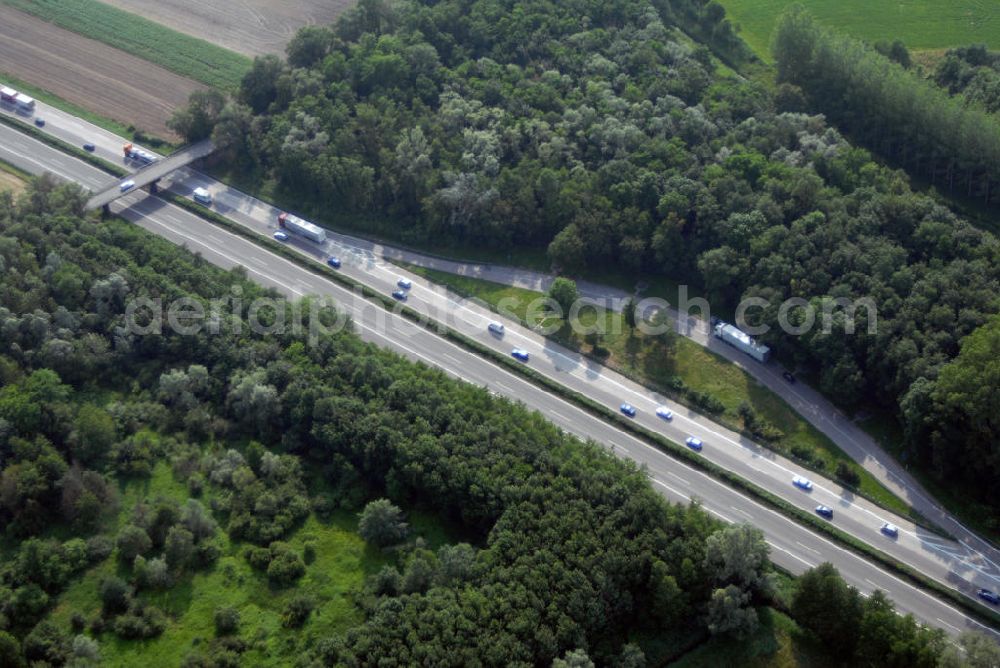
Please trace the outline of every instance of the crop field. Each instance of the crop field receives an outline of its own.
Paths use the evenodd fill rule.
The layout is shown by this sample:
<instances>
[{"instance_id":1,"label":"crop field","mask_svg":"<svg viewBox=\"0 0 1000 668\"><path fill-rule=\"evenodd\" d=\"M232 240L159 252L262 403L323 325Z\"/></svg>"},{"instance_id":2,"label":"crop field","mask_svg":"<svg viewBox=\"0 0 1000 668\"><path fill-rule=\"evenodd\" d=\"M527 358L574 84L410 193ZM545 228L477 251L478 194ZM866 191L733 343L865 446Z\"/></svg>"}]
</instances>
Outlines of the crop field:
<instances>
[{"instance_id":1,"label":"crop field","mask_svg":"<svg viewBox=\"0 0 1000 668\"><path fill-rule=\"evenodd\" d=\"M330 23L345 10L355 4L355 0L300 0L296 2L268 0L241 0L233 2L205 2L198 0L104 0L108 4L145 17L181 32L249 56L272 53L283 54L285 46L298 29L306 25Z\"/></svg>"},{"instance_id":2,"label":"crop field","mask_svg":"<svg viewBox=\"0 0 1000 668\"><path fill-rule=\"evenodd\" d=\"M167 139L175 138L165 125L176 108L185 104L191 92L201 87L198 83L168 71L139 58L65 30L0 3L0 69L49 92L68 102L103 116Z\"/></svg>"},{"instance_id":3,"label":"crop field","mask_svg":"<svg viewBox=\"0 0 1000 668\"><path fill-rule=\"evenodd\" d=\"M223 90L234 90L252 63L247 57L161 25L139 14L130 13L96 0L0 0L3 4L16 8L61 27L161 66L174 73Z\"/></svg>"},{"instance_id":4,"label":"crop field","mask_svg":"<svg viewBox=\"0 0 1000 668\"><path fill-rule=\"evenodd\" d=\"M799 0L801 4L827 25L868 41L901 39L911 50L942 49L975 43L983 43L994 49L1000 48L1000 1L996 0L824 0ZM757 53L770 60L770 40L778 19L784 10L795 2L791 0L720 0L734 24L740 27L740 35Z\"/></svg>"}]
</instances>

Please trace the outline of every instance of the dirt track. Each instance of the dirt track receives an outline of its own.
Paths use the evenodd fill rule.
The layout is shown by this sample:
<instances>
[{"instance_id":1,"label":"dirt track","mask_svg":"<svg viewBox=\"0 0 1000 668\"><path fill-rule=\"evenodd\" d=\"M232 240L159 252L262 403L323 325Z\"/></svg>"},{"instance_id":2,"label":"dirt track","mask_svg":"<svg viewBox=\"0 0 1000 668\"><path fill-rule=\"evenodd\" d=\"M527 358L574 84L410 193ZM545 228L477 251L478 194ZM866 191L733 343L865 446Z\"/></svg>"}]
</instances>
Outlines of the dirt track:
<instances>
[{"instance_id":1,"label":"dirt track","mask_svg":"<svg viewBox=\"0 0 1000 668\"><path fill-rule=\"evenodd\" d=\"M240 53L253 56L271 53L283 54L285 46L298 29L307 24L329 24L347 8L355 5L355 0L103 0L108 4L140 15L182 32Z\"/></svg>"},{"instance_id":2,"label":"dirt track","mask_svg":"<svg viewBox=\"0 0 1000 668\"><path fill-rule=\"evenodd\" d=\"M123 52L65 30L0 4L0 69L79 106L126 124L130 124L164 138L175 138L165 125L175 108L185 105L191 92L204 86Z\"/></svg>"}]
</instances>

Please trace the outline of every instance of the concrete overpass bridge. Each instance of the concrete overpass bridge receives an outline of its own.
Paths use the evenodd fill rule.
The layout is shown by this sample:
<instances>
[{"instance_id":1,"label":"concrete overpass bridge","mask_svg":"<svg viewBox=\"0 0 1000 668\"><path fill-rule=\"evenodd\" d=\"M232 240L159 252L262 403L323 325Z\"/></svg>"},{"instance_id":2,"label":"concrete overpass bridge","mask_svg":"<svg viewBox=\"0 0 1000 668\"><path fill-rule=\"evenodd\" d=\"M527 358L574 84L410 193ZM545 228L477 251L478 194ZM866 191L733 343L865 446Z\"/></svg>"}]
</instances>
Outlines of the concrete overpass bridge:
<instances>
[{"instance_id":1,"label":"concrete overpass bridge","mask_svg":"<svg viewBox=\"0 0 1000 668\"><path fill-rule=\"evenodd\" d=\"M142 167L135 172L119 179L104 189L94 194L86 204L84 209L91 210L102 208L107 208L116 199L151 184L151 190L155 193L156 182L176 170L212 153L215 148L210 138L187 146L166 158L159 159Z\"/></svg>"}]
</instances>

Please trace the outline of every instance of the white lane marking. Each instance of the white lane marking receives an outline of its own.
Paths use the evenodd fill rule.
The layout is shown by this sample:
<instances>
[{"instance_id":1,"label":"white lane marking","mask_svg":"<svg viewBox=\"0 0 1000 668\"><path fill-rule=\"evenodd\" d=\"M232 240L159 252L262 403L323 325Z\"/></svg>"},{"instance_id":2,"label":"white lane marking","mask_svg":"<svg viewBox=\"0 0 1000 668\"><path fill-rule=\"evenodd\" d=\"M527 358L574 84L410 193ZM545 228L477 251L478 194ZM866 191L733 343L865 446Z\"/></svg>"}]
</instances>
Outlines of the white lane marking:
<instances>
[{"instance_id":1,"label":"white lane marking","mask_svg":"<svg viewBox=\"0 0 1000 668\"><path fill-rule=\"evenodd\" d=\"M816 564L813 564L794 553L772 542L768 541L768 542L773 548L778 550L799 561L805 565L810 568L814 568Z\"/></svg>"},{"instance_id":2,"label":"white lane marking","mask_svg":"<svg viewBox=\"0 0 1000 668\"><path fill-rule=\"evenodd\" d=\"M686 485L690 485L689 481L686 479L676 474L675 472L669 470L668 469L667 474L675 478L680 481Z\"/></svg>"},{"instance_id":3,"label":"white lane marking","mask_svg":"<svg viewBox=\"0 0 1000 668\"><path fill-rule=\"evenodd\" d=\"M939 617L936 617L937 621L946 626L947 626L957 632L960 632L960 629L953 625L943 620Z\"/></svg>"},{"instance_id":4,"label":"white lane marking","mask_svg":"<svg viewBox=\"0 0 1000 668\"><path fill-rule=\"evenodd\" d=\"M817 555L821 555L819 551L813 548L806 545L799 541L796 541L796 544L805 549Z\"/></svg>"},{"instance_id":5,"label":"white lane marking","mask_svg":"<svg viewBox=\"0 0 1000 668\"><path fill-rule=\"evenodd\" d=\"M749 519L753 519L753 518L749 513L742 509L732 505L730 505L730 508L734 511L744 516Z\"/></svg>"},{"instance_id":6,"label":"white lane marking","mask_svg":"<svg viewBox=\"0 0 1000 668\"><path fill-rule=\"evenodd\" d=\"M656 478L652 478L652 482L661 486L668 490L674 494L682 498L686 501L690 501L691 497L673 488Z\"/></svg>"},{"instance_id":7,"label":"white lane marking","mask_svg":"<svg viewBox=\"0 0 1000 668\"><path fill-rule=\"evenodd\" d=\"M559 412L555 410L550 410L549 412L558 418L564 421L565 422L569 422L569 419Z\"/></svg>"}]
</instances>

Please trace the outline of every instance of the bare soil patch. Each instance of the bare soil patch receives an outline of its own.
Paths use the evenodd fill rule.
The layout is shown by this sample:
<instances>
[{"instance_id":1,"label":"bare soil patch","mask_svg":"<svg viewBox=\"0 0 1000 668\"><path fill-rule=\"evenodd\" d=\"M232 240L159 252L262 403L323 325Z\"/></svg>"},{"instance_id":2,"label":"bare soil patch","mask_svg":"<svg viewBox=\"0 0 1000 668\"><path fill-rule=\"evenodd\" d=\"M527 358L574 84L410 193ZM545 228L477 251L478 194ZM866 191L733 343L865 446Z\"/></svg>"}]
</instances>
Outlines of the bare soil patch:
<instances>
[{"instance_id":1,"label":"bare soil patch","mask_svg":"<svg viewBox=\"0 0 1000 668\"><path fill-rule=\"evenodd\" d=\"M21 178L2 169L0 169L0 192L7 191L11 191L16 195L20 193L26 188L26 184Z\"/></svg>"},{"instance_id":2,"label":"bare soil patch","mask_svg":"<svg viewBox=\"0 0 1000 668\"><path fill-rule=\"evenodd\" d=\"M193 81L121 51L63 29L4 5L0 5L0 69L74 104L104 116L170 140L179 139L165 125L176 108L185 105L191 92L205 87Z\"/></svg>"},{"instance_id":3,"label":"bare soil patch","mask_svg":"<svg viewBox=\"0 0 1000 668\"><path fill-rule=\"evenodd\" d=\"M246 55L253 56L271 53L283 54L286 45L299 28L311 24L328 24L347 9L355 4L355 0L229 0L225 2L200 0L104 0L107 4L138 14L176 30Z\"/></svg>"}]
</instances>

